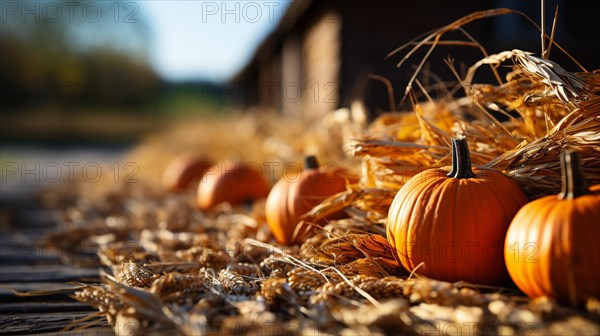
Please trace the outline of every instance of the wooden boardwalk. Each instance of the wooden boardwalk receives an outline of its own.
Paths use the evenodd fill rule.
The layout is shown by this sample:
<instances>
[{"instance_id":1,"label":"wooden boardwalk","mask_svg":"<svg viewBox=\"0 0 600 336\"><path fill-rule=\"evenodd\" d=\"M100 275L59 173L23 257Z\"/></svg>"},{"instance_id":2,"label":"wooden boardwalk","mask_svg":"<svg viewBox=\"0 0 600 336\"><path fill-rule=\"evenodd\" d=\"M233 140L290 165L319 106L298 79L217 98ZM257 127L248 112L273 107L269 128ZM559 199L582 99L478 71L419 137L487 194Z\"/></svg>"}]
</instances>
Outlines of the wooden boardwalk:
<instances>
[{"instance_id":1,"label":"wooden boardwalk","mask_svg":"<svg viewBox=\"0 0 600 336\"><path fill-rule=\"evenodd\" d=\"M89 316L97 311L92 307L71 298L69 293L40 296L17 296L15 291L51 290L68 287L68 281L99 282L98 266L76 266L66 263L73 257L47 248L41 241L47 233L57 228L57 220L51 211L42 209L30 194L2 193L0 209L0 335L42 334L47 335L114 335L113 330L104 317L93 319L97 323L93 328L77 331L65 329L78 320Z\"/></svg>"}]
</instances>

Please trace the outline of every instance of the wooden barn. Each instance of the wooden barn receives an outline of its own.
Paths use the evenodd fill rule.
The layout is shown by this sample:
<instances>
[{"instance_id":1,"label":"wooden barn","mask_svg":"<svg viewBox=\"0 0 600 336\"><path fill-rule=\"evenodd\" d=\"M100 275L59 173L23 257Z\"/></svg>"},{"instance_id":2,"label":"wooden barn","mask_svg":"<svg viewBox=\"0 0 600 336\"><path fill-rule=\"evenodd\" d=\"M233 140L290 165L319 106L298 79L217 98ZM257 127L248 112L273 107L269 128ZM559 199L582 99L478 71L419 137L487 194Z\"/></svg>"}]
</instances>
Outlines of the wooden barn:
<instances>
[{"instance_id":1,"label":"wooden barn","mask_svg":"<svg viewBox=\"0 0 600 336\"><path fill-rule=\"evenodd\" d=\"M388 92L383 82L368 75L384 76L394 85L395 102L399 101L404 92L404 85L425 53L417 53L399 70L396 65L402 57L402 53L385 58L391 51L416 37L471 13L493 8L506 7L522 11L538 23L540 15L539 1L496 1L484 2L460 0L451 2L439 0L417 1L385 1L300 0L292 2L278 26L257 49L252 59L230 83L239 94L236 98L238 103L248 106L255 105L279 110L283 113L311 118L340 107L347 106L355 99L362 99L372 114L391 109ZM599 68L600 50L597 43L589 43L598 37L593 34L594 11L589 9L583 10L574 2L546 1L547 23L551 26L555 5L560 2L556 39L583 64L593 68ZM465 29L491 53L516 48L540 53L540 34L532 24L519 15L510 14L503 16L483 19L468 24ZM462 72L482 56L481 51L473 47L441 46L432 54L425 72L431 84L440 77L444 82L456 79L444 61L452 57L456 69ZM576 66L555 49L550 57L561 64L574 65L568 70L577 70ZM466 40L465 35L455 32L446 39Z\"/></svg>"}]
</instances>

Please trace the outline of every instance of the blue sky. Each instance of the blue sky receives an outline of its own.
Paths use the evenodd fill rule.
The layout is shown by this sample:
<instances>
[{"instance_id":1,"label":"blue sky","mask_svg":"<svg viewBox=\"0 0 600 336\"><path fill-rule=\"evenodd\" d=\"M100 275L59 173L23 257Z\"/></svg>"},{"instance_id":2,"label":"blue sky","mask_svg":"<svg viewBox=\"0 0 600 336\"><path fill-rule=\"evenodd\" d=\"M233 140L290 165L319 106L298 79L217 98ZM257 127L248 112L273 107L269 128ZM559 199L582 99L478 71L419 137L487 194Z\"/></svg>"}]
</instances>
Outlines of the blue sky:
<instances>
[{"instance_id":1,"label":"blue sky","mask_svg":"<svg viewBox=\"0 0 600 336\"><path fill-rule=\"evenodd\" d=\"M250 58L258 44L274 29L290 1L167 1L139 1L139 17L150 27L150 61L159 74L169 80L177 81L203 78L216 81L222 81L236 74Z\"/></svg>"}]
</instances>

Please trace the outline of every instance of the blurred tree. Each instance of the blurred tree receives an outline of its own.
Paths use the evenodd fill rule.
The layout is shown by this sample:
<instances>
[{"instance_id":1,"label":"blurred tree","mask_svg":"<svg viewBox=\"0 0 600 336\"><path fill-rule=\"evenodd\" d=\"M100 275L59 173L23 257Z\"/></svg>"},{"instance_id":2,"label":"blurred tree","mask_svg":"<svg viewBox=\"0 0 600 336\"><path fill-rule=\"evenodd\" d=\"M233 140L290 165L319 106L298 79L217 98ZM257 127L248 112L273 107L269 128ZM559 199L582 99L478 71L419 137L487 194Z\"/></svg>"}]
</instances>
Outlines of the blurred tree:
<instances>
[{"instance_id":1,"label":"blurred tree","mask_svg":"<svg viewBox=\"0 0 600 336\"><path fill-rule=\"evenodd\" d=\"M138 109L145 106L155 99L157 91L161 89L162 82L149 65L146 57L148 46L148 28L138 12L137 3L130 1L64 1L2 1L0 11L1 15L0 46L0 107L3 113L9 113L19 107L38 105L57 105L71 107L112 107Z\"/></svg>"}]
</instances>

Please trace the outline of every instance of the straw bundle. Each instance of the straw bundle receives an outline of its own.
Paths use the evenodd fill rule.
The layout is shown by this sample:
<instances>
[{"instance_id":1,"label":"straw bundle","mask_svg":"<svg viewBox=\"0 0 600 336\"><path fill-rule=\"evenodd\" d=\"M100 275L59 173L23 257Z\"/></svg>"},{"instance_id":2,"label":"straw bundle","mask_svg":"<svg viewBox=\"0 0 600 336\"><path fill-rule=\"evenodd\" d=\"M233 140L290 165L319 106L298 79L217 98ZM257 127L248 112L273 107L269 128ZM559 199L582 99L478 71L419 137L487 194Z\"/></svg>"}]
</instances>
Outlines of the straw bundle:
<instances>
[{"instance_id":1,"label":"straw bundle","mask_svg":"<svg viewBox=\"0 0 600 336\"><path fill-rule=\"evenodd\" d=\"M383 196L370 203L389 204L389 195L395 193L410 177L428 168L451 165L450 138L455 134L462 134L468 138L473 162L478 165L499 170L516 180L531 199L559 192L561 184L559 154L565 148L577 149L581 154L584 170L591 185L600 183L600 97L598 93L600 72L586 73L570 73L551 61L538 58L529 53L517 49L486 57L471 67L463 84L469 97L449 102L430 102L414 105L414 113L385 115L374 121L367 131L350 149L351 155L363 157L363 172L361 184L356 188L328 200L313 210L310 216L318 218L330 212L326 208L353 205L364 210L365 194L372 195L378 193ZM483 64L499 65L509 59L514 59L514 68L506 77L506 82L497 86L486 84L471 84L475 71ZM387 215L387 208L368 208L384 219ZM498 112L507 117L507 121L501 122L492 115L490 111ZM378 188L376 192L368 188Z\"/></svg>"}]
</instances>

